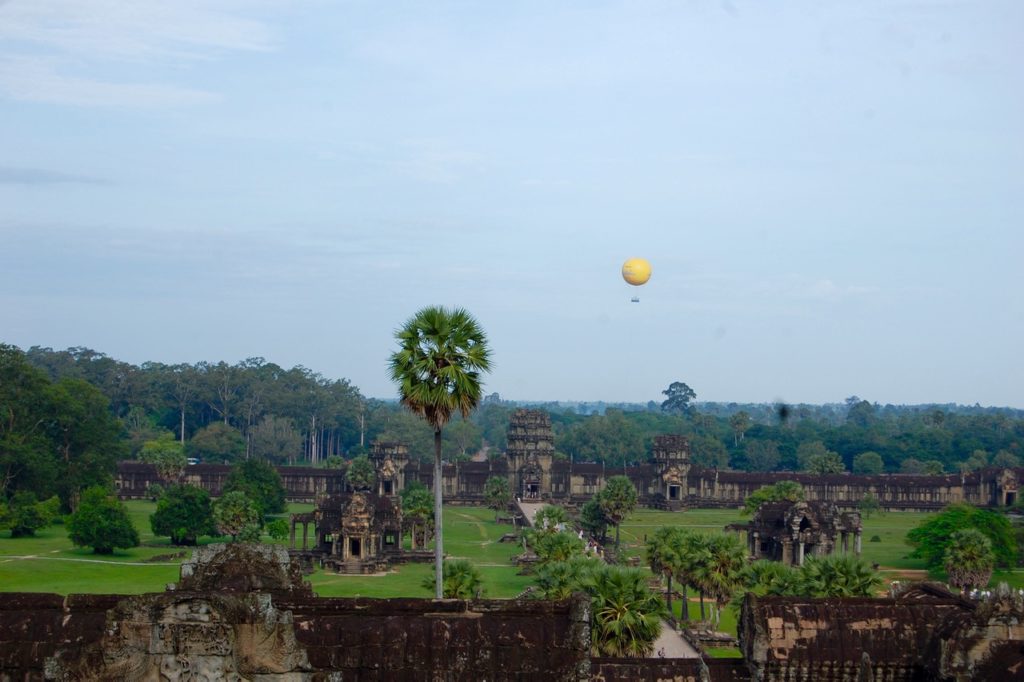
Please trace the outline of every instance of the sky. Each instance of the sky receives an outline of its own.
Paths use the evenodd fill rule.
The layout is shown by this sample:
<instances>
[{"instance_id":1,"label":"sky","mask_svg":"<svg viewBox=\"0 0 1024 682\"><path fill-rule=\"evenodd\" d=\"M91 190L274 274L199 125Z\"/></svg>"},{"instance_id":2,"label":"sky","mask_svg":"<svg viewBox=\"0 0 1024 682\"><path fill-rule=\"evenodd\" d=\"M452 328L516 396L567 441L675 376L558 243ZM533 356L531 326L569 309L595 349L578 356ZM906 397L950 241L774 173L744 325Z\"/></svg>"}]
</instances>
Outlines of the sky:
<instances>
[{"instance_id":1,"label":"sky","mask_svg":"<svg viewBox=\"0 0 1024 682\"><path fill-rule=\"evenodd\" d=\"M239 360L254 356L352 381L367 397L395 397L386 368L396 329L425 305L462 306L475 315L488 334L494 365L484 390L517 400L657 401L670 382L684 381L705 401L836 403L852 395L881 403L958 403L1024 407L1024 46L1024 2L956 0L577 2L338 2L323 0L0 0L0 341L24 348L86 346L131 363ZM650 260L654 276L639 290L621 280L620 265L631 256Z\"/></svg>"}]
</instances>

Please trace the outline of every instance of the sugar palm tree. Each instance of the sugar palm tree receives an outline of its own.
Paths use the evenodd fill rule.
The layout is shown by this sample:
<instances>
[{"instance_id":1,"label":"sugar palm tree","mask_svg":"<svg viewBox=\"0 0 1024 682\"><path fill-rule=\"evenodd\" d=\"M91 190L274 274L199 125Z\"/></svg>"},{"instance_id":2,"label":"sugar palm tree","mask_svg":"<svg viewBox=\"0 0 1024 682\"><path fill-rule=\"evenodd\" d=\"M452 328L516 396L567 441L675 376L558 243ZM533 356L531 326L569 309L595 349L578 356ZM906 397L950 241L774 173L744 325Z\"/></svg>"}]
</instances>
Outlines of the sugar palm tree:
<instances>
[{"instance_id":1,"label":"sugar palm tree","mask_svg":"<svg viewBox=\"0 0 1024 682\"><path fill-rule=\"evenodd\" d=\"M638 570L621 568L616 566L607 566L594 573L591 580L592 598L592 648L595 656L638 657L650 655L661 629L661 621L665 608L663 602L649 589L645 575Z\"/></svg>"},{"instance_id":2,"label":"sugar palm tree","mask_svg":"<svg viewBox=\"0 0 1024 682\"><path fill-rule=\"evenodd\" d=\"M398 383L401 403L411 411L424 419L434 430L435 566L435 595L439 600L443 595L442 469L441 457L442 429L457 411L467 418L480 401L482 394L481 373L489 371L490 361L486 337L478 322L465 310L432 306L420 310L395 333L400 347L390 358L391 378Z\"/></svg>"},{"instance_id":3,"label":"sugar palm tree","mask_svg":"<svg viewBox=\"0 0 1024 682\"><path fill-rule=\"evenodd\" d=\"M862 559L849 555L832 555L824 557L809 557L799 569L796 587L800 595L814 597L855 597L870 596L879 589L882 583L876 572Z\"/></svg>"},{"instance_id":4,"label":"sugar palm tree","mask_svg":"<svg viewBox=\"0 0 1024 682\"><path fill-rule=\"evenodd\" d=\"M672 603L672 580L683 559L681 555L682 543L681 535L687 532L677 526L665 526L658 529L646 542L646 552L648 564L652 572L666 579L666 604L669 614L673 614ZM683 609L687 609L687 604L683 603Z\"/></svg>"},{"instance_id":5,"label":"sugar palm tree","mask_svg":"<svg viewBox=\"0 0 1024 682\"><path fill-rule=\"evenodd\" d=\"M995 562L995 558L990 539L977 529L968 528L956 531L952 534L950 543L945 552L944 563L950 584L965 592L986 586L991 578Z\"/></svg>"},{"instance_id":6,"label":"sugar palm tree","mask_svg":"<svg viewBox=\"0 0 1024 682\"><path fill-rule=\"evenodd\" d=\"M713 616L715 627L719 625L721 609L731 600L733 594L742 586L742 571L746 565L746 549L741 541L734 536L720 534L706 537L707 551L703 561L697 567L695 573L696 581L702 592L713 599L716 607Z\"/></svg>"}]
</instances>

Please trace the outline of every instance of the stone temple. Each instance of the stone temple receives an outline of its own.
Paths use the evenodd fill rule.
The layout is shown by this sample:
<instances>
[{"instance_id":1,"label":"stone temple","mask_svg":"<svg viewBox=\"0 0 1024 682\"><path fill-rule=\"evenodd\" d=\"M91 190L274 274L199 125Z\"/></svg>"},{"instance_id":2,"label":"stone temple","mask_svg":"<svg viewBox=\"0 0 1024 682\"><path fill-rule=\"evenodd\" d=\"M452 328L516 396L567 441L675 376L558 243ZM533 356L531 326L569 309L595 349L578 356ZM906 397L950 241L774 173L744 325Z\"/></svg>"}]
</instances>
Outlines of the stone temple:
<instances>
[{"instance_id":1,"label":"stone temple","mask_svg":"<svg viewBox=\"0 0 1024 682\"><path fill-rule=\"evenodd\" d=\"M1024 469L991 469L948 475L868 475L779 472L765 473L715 470L691 465L689 439L680 435L662 435L654 438L651 461L633 466L608 468L602 463L577 462L556 457L549 414L543 411L520 409L512 415L508 430L508 445L503 457L483 462L463 462L444 464L442 488L446 503L483 505L485 482L492 476L506 476L515 494L525 498L570 505L580 505L603 488L608 477L625 474L636 486L642 506L678 511L691 507L737 507L756 489L787 479L802 484L807 501L827 501L847 509L855 507L866 495L873 495L884 510L936 511L951 503L965 502L979 506L1005 506L1015 503ZM391 496L412 480L433 488L432 452L424 458L412 457L403 444L377 443L372 451L381 481L376 495ZM306 467L280 467L280 471L289 499L310 502L346 492L344 471ZM160 481L154 466L138 462L120 462L115 482L123 498L143 498L149 486ZM231 467L201 464L186 469L185 481L219 495Z\"/></svg>"}]
</instances>

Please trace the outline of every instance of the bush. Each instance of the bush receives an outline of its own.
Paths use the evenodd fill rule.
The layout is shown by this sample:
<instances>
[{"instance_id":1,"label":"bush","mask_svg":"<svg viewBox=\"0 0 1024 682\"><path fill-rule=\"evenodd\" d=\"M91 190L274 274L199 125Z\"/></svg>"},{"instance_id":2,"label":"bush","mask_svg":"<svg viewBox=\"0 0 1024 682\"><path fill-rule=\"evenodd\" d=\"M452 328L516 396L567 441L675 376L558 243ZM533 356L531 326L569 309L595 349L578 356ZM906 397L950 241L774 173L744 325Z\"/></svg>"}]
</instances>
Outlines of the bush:
<instances>
[{"instance_id":1,"label":"bush","mask_svg":"<svg viewBox=\"0 0 1024 682\"><path fill-rule=\"evenodd\" d=\"M20 491L13 496L6 508L0 503L0 528L10 528L12 538L34 536L36 530L50 525L58 518L60 503L59 498L54 496L44 501L38 501L33 493L26 491Z\"/></svg>"},{"instance_id":2,"label":"bush","mask_svg":"<svg viewBox=\"0 0 1024 682\"><path fill-rule=\"evenodd\" d=\"M289 536L290 532L290 527L287 521L283 519L275 519L266 525L266 529L271 538L278 540L283 540Z\"/></svg>"},{"instance_id":3,"label":"bush","mask_svg":"<svg viewBox=\"0 0 1024 682\"><path fill-rule=\"evenodd\" d=\"M877 535L874 535L870 537L869 542L881 542L881 538Z\"/></svg>"}]
</instances>

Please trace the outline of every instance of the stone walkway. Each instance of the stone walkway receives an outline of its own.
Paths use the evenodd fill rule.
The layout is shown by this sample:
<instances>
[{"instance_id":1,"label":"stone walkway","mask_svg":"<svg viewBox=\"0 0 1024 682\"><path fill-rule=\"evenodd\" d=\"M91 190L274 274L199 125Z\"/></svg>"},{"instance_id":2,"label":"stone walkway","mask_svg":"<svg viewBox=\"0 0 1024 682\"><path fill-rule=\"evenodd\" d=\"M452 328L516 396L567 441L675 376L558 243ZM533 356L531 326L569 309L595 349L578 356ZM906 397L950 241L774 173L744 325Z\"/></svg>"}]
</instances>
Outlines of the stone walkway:
<instances>
[{"instance_id":1,"label":"stone walkway","mask_svg":"<svg viewBox=\"0 0 1024 682\"><path fill-rule=\"evenodd\" d=\"M663 653L665 658L700 658L699 653L680 635L675 630L668 622L662 620L662 626L661 633L655 642L653 651L649 657L654 658L660 657L659 652Z\"/></svg>"},{"instance_id":2,"label":"stone walkway","mask_svg":"<svg viewBox=\"0 0 1024 682\"><path fill-rule=\"evenodd\" d=\"M527 522L528 526L533 527L536 515L547 503L519 501L517 504Z\"/></svg>"}]
</instances>

